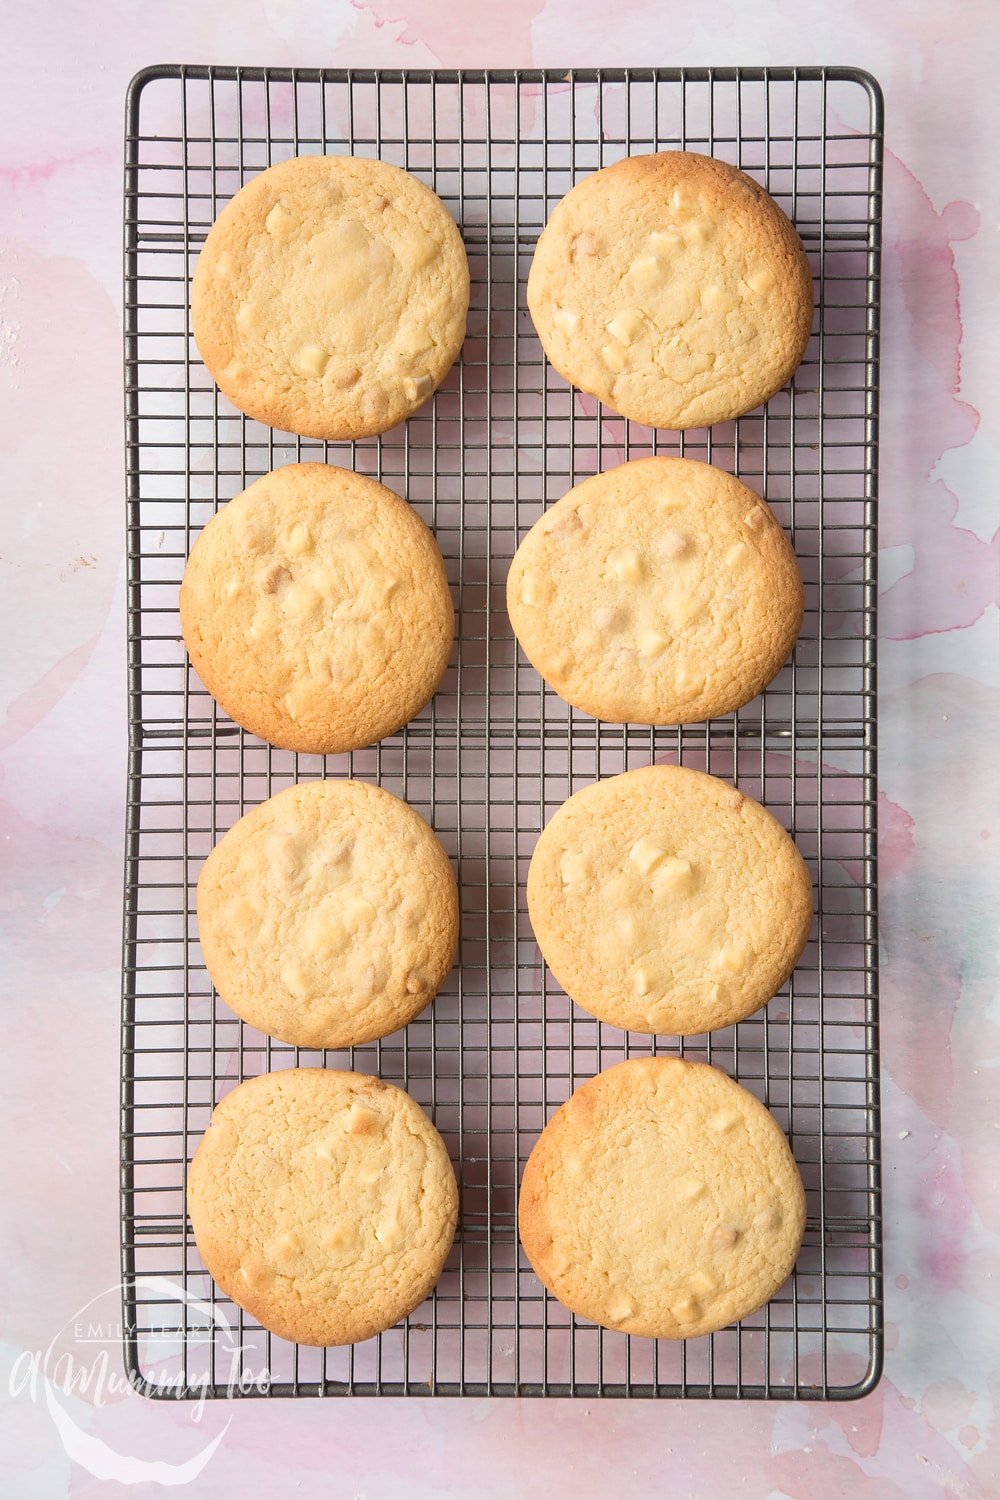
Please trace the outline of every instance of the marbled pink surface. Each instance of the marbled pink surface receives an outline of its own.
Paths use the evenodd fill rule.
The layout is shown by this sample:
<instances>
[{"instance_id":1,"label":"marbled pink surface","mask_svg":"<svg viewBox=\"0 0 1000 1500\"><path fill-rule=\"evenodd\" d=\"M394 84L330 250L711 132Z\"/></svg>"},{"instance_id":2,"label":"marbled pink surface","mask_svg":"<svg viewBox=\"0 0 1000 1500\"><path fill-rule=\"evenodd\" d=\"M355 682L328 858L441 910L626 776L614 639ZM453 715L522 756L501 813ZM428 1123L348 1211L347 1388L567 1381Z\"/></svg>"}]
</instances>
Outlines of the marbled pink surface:
<instances>
[{"instance_id":1,"label":"marbled pink surface","mask_svg":"<svg viewBox=\"0 0 1000 1500\"><path fill-rule=\"evenodd\" d=\"M1000 1393L997 1154L1000 1143L1000 1019L996 1007L998 580L997 155L992 117L1000 38L995 6L968 0L951 14L930 0L755 6L724 0L709 8L658 0L611 7L596 0L514 0L481 8L465 0L221 0L154 5L7 1L0 61L0 177L4 210L0 268L0 440L4 478L0 637L4 641L0 909L5 994L4 1371L3 1492L17 1497L116 1494L97 1445L152 1463L179 1465L222 1438L186 1491L201 1496L303 1494L347 1500L633 1496L872 1497L993 1496L1000 1493L996 1399ZM115 1388L68 1399L76 1430L90 1445L86 1465L71 1460L39 1386L32 1401L16 1373L88 1299L117 1279L118 989L125 750L120 245L123 92L134 70L165 60L320 65L459 66L839 62L868 67L884 84L887 106L882 489L881 711L883 1014L888 1352L885 1378L873 1397L840 1407L559 1402L249 1403L209 1407L197 1424L188 1406L153 1405ZM151 1496L186 1475L134 1468L131 1493Z\"/></svg>"}]
</instances>

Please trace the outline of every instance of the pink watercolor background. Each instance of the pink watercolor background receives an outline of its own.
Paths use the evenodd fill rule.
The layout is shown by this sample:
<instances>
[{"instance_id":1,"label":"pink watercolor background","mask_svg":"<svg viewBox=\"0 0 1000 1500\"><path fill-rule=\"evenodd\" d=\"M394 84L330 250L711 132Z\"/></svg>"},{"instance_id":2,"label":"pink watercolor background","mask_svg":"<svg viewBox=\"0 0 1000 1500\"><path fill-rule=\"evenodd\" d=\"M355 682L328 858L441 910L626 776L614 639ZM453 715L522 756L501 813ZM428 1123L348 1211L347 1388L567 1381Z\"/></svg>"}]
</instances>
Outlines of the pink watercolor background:
<instances>
[{"instance_id":1,"label":"pink watercolor background","mask_svg":"<svg viewBox=\"0 0 1000 1500\"><path fill-rule=\"evenodd\" d=\"M998 1495L1000 1144L1000 1016L996 1004L998 642L996 228L1000 218L992 105L1000 38L994 5L967 1L950 16L930 0L755 6L724 0L707 9L673 0L513 0L479 8L464 0L191 0L154 6L9 0L3 10L0 154L0 451L3 463L0 629L5 648L0 731L0 938L5 999L3 1358L2 1493L21 1497L98 1496L121 1490L69 1460L42 1397L6 1396L8 1373L117 1273L117 1042L124 774L123 475L120 344L121 144L124 89L136 69L153 61L404 66L846 62L870 68L886 88L887 140L882 455L881 713L883 1006L888 1352L884 1383L864 1403L823 1407L538 1402L284 1403L210 1407L197 1427L188 1408L148 1404L135 1395L71 1402L77 1427L121 1452L179 1463L225 1429L218 1451L186 1492L200 1496L295 1494L362 1500L484 1497L750 1496L757 1500Z\"/></svg>"}]
</instances>

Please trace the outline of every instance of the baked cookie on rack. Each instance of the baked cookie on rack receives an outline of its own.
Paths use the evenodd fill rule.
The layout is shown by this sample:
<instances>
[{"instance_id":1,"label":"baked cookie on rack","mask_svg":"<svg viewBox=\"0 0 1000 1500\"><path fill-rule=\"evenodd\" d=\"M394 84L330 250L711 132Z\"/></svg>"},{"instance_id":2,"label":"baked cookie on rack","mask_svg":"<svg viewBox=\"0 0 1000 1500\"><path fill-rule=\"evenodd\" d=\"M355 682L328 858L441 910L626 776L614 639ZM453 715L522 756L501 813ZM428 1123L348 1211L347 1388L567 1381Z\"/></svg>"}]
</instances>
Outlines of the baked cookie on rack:
<instances>
[{"instance_id":1,"label":"baked cookie on rack","mask_svg":"<svg viewBox=\"0 0 1000 1500\"><path fill-rule=\"evenodd\" d=\"M519 1197L519 1232L526 1254L541 1281L569 1310L611 1329L649 1337L684 1339L718 1330L754 1312L774 1294L792 1271L804 1234L806 1199L798 1168L777 1121L753 1095L713 1066L671 1058L642 1058L619 1063L580 1086L547 1124L526 1162Z\"/></svg>"},{"instance_id":2,"label":"baked cookie on rack","mask_svg":"<svg viewBox=\"0 0 1000 1500\"><path fill-rule=\"evenodd\" d=\"M366 1339L393 1325L420 1305L438 1281L454 1237L458 1203L455 1175L441 1135L414 1099L398 1087L361 1073L318 1069L286 1069L244 1081L218 1103L188 1171L187 1202L194 1238L206 1267L223 1292L277 1336L308 1345L342 1345Z\"/></svg>"},{"instance_id":3,"label":"baked cookie on rack","mask_svg":"<svg viewBox=\"0 0 1000 1500\"><path fill-rule=\"evenodd\" d=\"M181 628L192 663L210 693L236 722L275 746L302 752L331 753L357 749L396 731L427 704L445 672L454 632L454 613L441 554L430 531L409 505L375 480L332 465L292 464L259 478L210 519L191 550L180 590Z\"/></svg>"},{"instance_id":4,"label":"baked cookie on rack","mask_svg":"<svg viewBox=\"0 0 1000 1500\"><path fill-rule=\"evenodd\" d=\"M455 960L459 920L457 883L449 859L433 831L416 811L383 788L354 780L330 779L292 785L244 815L220 840L205 861L197 886L198 932L208 974L225 1003L252 1026L287 1043L306 1048L345 1048L381 1037L402 1027L430 1003Z\"/></svg>"},{"instance_id":5,"label":"baked cookie on rack","mask_svg":"<svg viewBox=\"0 0 1000 1500\"><path fill-rule=\"evenodd\" d=\"M514 632L531 663L564 700L601 720L661 725L698 721L729 712L749 702L772 680L794 645L803 617L803 585L792 546L767 504L736 478L708 464L682 458L654 457L623 464L579 483L543 515L521 542L508 573L507 606Z\"/></svg>"},{"instance_id":6,"label":"baked cookie on rack","mask_svg":"<svg viewBox=\"0 0 1000 1500\"><path fill-rule=\"evenodd\" d=\"M802 359L810 334L813 306L811 273L801 240L783 211L756 181L722 160L689 152L667 151L624 159L583 179L557 204L537 243L527 285L528 306L547 358L566 379L627 418L654 427L686 429L725 421L758 407L786 383Z\"/></svg>"},{"instance_id":7,"label":"baked cookie on rack","mask_svg":"<svg viewBox=\"0 0 1000 1500\"><path fill-rule=\"evenodd\" d=\"M527 882L527 910L541 953L557 981L577 1004L604 1022L637 1032L685 1035L713 1030L740 1021L765 1004L790 975L807 941L812 915L812 890L808 871L791 837L762 805L715 776L674 765L650 765L596 782L573 794L542 830L531 859Z\"/></svg>"},{"instance_id":8,"label":"baked cookie on rack","mask_svg":"<svg viewBox=\"0 0 1000 1500\"><path fill-rule=\"evenodd\" d=\"M465 334L470 285L468 263L461 235L442 201L416 177L383 161L351 156L305 156L282 162L252 178L222 210L208 234L195 269L192 291L192 331L202 359L223 393L240 409L268 425L310 437L341 441L382 433L410 415L430 397L456 359Z\"/></svg>"}]
</instances>

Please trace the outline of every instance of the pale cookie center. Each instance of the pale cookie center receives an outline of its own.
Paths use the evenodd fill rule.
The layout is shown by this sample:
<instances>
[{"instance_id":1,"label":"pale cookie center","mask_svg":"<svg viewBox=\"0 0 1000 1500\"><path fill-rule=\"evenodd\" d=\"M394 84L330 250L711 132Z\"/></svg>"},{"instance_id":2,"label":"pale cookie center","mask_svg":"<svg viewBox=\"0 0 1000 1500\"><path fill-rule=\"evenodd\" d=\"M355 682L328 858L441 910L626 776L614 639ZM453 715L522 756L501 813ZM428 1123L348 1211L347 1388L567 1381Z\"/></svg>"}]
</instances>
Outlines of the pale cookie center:
<instances>
[{"instance_id":1,"label":"pale cookie center","mask_svg":"<svg viewBox=\"0 0 1000 1500\"><path fill-rule=\"evenodd\" d=\"M350 690L363 677L378 678L395 649L390 613L408 582L396 564L386 561L378 550L340 526L326 527L313 521L298 521L267 536L273 552L260 558L248 581L250 604L249 639L255 643L280 644L287 661L287 688L279 700L288 718L297 723L310 714L325 697Z\"/></svg>"},{"instance_id":2,"label":"pale cookie center","mask_svg":"<svg viewBox=\"0 0 1000 1500\"><path fill-rule=\"evenodd\" d=\"M707 211L699 193L689 188L677 188L661 208L658 225L644 232L635 228L598 256L597 240L588 231L576 236L571 244L571 261L582 268L583 281L573 289L574 301L557 303L552 312L553 325L567 339L578 337L582 314L588 316L593 351L613 383L619 376L650 373L681 382L705 375L728 352L753 340L778 280L770 266L747 262L745 249L731 231ZM603 279L612 283L611 305L590 310L588 292L599 302L605 301L590 280L604 259L611 260Z\"/></svg>"},{"instance_id":3,"label":"pale cookie center","mask_svg":"<svg viewBox=\"0 0 1000 1500\"><path fill-rule=\"evenodd\" d=\"M651 680L684 700L694 699L705 689L711 655L726 621L753 589L758 533L767 520L763 509L748 511L740 526L708 538L684 525L683 498L667 489L649 495L649 506L674 524L661 525L634 542L621 540L620 528L610 528L604 518L583 517L576 507L543 519L526 550L517 590L521 605L539 612L545 623L545 673L561 679L573 671L593 675L597 655L603 675L616 682ZM571 600L564 638L557 637L561 599Z\"/></svg>"},{"instance_id":4,"label":"pale cookie center","mask_svg":"<svg viewBox=\"0 0 1000 1500\"><path fill-rule=\"evenodd\" d=\"M358 381L360 369L371 368L373 352L385 347L396 336L400 316L397 260L385 239L371 235L360 222L344 215L324 223L286 249L284 243L271 277L279 308L273 321L294 373L303 377L329 381L339 389L349 389Z\"/></svg>"}]
</instances>

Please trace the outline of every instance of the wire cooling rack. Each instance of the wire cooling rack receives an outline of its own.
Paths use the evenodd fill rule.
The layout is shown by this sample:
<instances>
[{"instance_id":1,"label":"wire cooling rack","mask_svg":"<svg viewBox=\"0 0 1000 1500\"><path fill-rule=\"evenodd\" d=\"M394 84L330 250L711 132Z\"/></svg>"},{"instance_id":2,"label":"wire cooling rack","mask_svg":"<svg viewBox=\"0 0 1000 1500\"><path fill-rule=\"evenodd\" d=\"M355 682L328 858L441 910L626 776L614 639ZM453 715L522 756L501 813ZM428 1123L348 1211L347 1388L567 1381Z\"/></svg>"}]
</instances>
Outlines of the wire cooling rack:
<instances>
[{"instance_id":1,"label":"wire cooling rack","mask_svg":"<svg viewBox=\"0 0 1000 1500\"><path fill-rule=\"evenodd\" d=\"M128 490L129 775L124 963L122 1208L125 1356L132 1383L149 1395L440 1394L848 1398L869 1391L880 1375L882 1333L875 912L875 551L882 98L873 79L849 69L714 69L491 73L302 71L164 66L139 74L128 97L125 200L125 348ZM515 1205L521 1166L544 1123L578 1083L621 1058L656 1051L711 1059L764 1099L788 1133L808 1191L808 1229L793 1278L761 1312L720 1333L682 1344L635 1339L576 1320L544 1292L518 1249ZM473 299L464 353L430 406L380 440L326 445L270 430L237 413L214 388L191 341L188 311L191 269L215 214L249 176L292 154L327 152L380 156L423 177L449 205L466 238ZM590 473L655 451L707 458L762 492L792 534L806 582L805 624L792 661L757 701L722 720L667 729L604 725L565 707L516 651L504 605L505 572L517 543L545 506ZM524 285L535 240L555 202L582 176L627 154L677 146L712 153L739 165L765 184L799 226L817 282L815 333L792 386L740 421L680 436L630 425L566 385L545 362L525 309ZM232 725L189 671L179 636L177 589L192 540L215 510L263 472L288 461L325 458L373 475L406 496L437 534L459 611L456 648L440 693L404 731L361 753L324 759L274 750ZM734 780L791 829L814 878L817 914L812 939L793 977L764 1010L736 1027L686 1041L628 1036L576 1010L543 969L526 916L523 881L538 830L568 794L593 780L652 760L679 761ZM203 1270L184 1211L185 1170L218 1098L236 1081L266 1069L325 1062L371 1071L408 1088L431 1112L459 1169L461 1232L435 1295L404 1324L354 1348L315 1350L276 1340L222 1296ZM296 780L345 774L376 781L405 798L432 822L459 872L463 921L459 963L430 1010L399 1033L346 1054L300 1053L243 1025L212 992L198 947L193 888L211 845L248 808Z\"/></svg>"}]
</instances>

